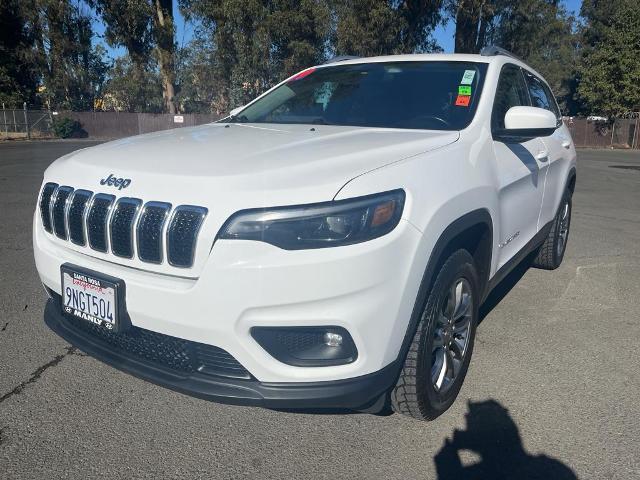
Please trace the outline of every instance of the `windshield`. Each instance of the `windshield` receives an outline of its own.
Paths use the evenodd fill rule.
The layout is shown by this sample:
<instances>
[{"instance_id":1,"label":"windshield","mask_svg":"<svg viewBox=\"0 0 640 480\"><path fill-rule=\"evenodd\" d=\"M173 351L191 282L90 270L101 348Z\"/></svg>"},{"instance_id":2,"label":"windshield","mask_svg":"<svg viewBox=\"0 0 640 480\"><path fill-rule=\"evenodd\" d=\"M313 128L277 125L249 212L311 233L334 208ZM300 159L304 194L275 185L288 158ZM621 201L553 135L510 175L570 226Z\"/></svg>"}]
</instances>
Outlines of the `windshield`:
<instances>
[{"instance_id":1,"label":"windshield","mask_svg":"<svg viewBox=\"0 0 640 480\"><path fill-rule=\"evenodd\" d=\"M234 116L227 118L228 122L336 125L392 128L452 130L464 129L473 118L483 85L487 64L474 62L423 61L419 62L397 62L344 65L308 69L293 77Z\"/></svg>"}]
</instances>

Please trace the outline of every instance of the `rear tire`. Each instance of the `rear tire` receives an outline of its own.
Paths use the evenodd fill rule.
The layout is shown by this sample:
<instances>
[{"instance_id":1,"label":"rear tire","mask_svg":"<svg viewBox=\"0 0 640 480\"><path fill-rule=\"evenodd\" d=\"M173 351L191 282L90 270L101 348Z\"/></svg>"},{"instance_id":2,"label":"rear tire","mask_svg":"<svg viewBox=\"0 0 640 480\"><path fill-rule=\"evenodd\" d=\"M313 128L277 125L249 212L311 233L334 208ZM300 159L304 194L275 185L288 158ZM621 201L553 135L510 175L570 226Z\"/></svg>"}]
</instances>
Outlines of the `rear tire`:
<instances>
[{"instance_id":1,"label":"rear tire","mask_svg":"<svg viewBox=\"0 0 640 480\"><path fill-rule=\"evenodd\" d=\"M459 392L467 372L472 353L476 327L478 319L479 297L478 277L474 260L466 250L458 250L447 259L438 274L424 306L421 317L396 385L391 392L391 404L394 411L421 420L433 420L446 411L453 403Z\"/></svg>"},{"instance_id":2,"label":"rear tire","mask_svg":"<svg viewBox=\"0 0 640 480\"><path fill-rule=\"evenodd\" d=\"M570 190L566 190L564 194L558 211L553 221L552 227L548 235L543 244L539 248L536 256L532 263L533 266L540 269L553 270L557 268L561 265L566 249L570 228L572 205L572 199Z\"/></svg>"}]
</instances>

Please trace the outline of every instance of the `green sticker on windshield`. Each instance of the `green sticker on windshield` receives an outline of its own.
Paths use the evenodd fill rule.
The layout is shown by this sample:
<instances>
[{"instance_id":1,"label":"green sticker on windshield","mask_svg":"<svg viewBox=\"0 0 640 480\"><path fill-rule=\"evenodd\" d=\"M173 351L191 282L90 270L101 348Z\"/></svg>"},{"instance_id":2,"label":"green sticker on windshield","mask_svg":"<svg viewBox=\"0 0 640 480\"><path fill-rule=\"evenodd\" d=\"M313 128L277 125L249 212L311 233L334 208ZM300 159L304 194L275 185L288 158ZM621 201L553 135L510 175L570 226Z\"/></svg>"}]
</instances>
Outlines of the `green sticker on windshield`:
<instances>
[{"instance_id":1,"label":"green sticker on windshield","mask_svg":"<svg viewBox=\"0 0 640 480\"><path fill-rule=\"evenodd\" d=\"M470 96L471 94L471 86L465 85L460 85L458 88L458 93L459 95Z\"/></svg>"},{"instance_id":2,"label":"green sticker on windshield","mask_svg":"<svg viewBox=\"0 0 640 480\"><path fill-rule=\"evenodd\" d=\"M460 83L464 85L471 85L475 76L475 70L465 70L462 79Z\"/></svg>"}]
</instances>

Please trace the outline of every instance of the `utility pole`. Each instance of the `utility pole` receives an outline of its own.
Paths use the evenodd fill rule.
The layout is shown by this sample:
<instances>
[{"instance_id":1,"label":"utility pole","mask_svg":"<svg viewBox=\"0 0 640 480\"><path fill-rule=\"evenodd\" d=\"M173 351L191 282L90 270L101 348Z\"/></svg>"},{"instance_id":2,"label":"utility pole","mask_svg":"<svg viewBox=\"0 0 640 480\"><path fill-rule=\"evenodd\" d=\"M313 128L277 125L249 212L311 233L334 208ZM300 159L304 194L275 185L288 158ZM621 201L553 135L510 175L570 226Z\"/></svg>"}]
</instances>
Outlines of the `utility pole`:
<instances>
[{"instance_id":1,"label":"utility pole","mask_svg":"<svg viewBox=\"0 0 640 480\"><path fill-rule=\"evenodd\" d=\"M2 103L3 115L4 127L5 133L5 137L9 138L8 137L8 125L6 115L5 107L5 103L4 102Z\"/></svg>"},{"instance_id":2,"label":"utility pole","mask_svg":"<svg viewBox=\"0 0 640 480\"><path fill-rule=\"evenodd\" d=\"M26 102L23 102L23 107L25 123L27 136L28 139L31 139L31 135L29 123L28 118L27 106Z\"/></svg>"}]
</instances>

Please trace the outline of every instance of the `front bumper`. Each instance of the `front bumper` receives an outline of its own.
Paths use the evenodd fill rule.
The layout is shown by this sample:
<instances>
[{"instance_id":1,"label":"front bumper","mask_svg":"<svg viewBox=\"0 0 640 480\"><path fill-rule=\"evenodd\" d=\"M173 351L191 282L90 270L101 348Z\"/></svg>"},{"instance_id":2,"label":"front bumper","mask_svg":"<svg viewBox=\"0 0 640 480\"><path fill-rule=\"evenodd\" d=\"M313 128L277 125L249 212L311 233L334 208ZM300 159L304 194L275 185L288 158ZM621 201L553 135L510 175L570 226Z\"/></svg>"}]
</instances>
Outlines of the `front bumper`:
<instances>
[{"instance_id":1,"label":"front bumper","mask_svg":"<svg viewBox=\"0 0 640 480\"><path fill-rule=\"evenodd\" d=\"M154 362L147 361L123 349L113 348L99 338L75 327L72 321L63 315L58 297L50 298L45 306L44 321L54 332L79 349L111 366L140 378L176 391L207 400L230 404L258 406L275 409L366 409L391 387L397 378L398 366L395 362L377 372L351 379L322 382L287 383L273 382L261 382L252 377L246 378L226 378L194 372L181 372Z\"/></svg>"},{"instance_id":2,"label":"front bumper","mask_svg":"<svg viewBox=\"0 0 640 480\"><path fill-rule=\"evenodd\" d=\"M69 244L44 231L37 214L34 219L34 251L37 268L42 282L54 292L61 293L60 265L68 263L124 280L126 287L126 306L132 325L149 331L220 348L232 355L255 379L264 384L317 383L364 377L380 371L397 360L407 329L423 270L415 267L414 260L422 235L409 222L403 221L391 233L371 241L343 247L312 250L286 251L264 243L239 240L216 241L198 275L190 278L178 268L170 275L125 266L109 261L109 255L94 256L92 250L71 248ZM357 359L350 364L318 367L295 366L282 363L261 347L251 334L252 327L307 327L325 325L341 327L349 332L357 350Z\"/></svg>"}]
</instances>

